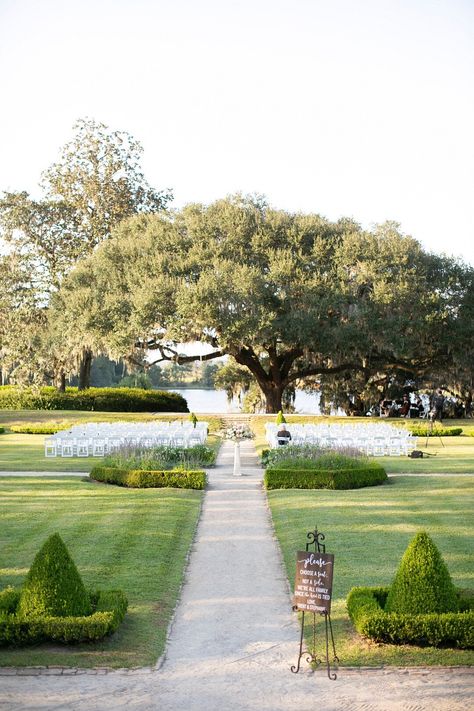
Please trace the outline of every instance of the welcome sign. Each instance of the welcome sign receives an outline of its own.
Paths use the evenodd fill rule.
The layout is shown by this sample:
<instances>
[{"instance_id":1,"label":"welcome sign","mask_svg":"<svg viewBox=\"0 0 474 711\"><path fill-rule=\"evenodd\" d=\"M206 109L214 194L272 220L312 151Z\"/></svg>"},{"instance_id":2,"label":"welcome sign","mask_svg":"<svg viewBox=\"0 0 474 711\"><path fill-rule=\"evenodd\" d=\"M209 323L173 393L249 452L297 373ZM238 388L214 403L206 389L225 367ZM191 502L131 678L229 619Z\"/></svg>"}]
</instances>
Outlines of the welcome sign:
<instances>
[{"instance_id":1,"label":"welcome sign","mask_svg":"<svg viewBox=\"0 0 474 711\"><path fill-rule=\"evenodd\" d=\"M298 551L294 593L294 607L298 610L330 614L334 560L334 555L318 552Z\"/></svg>"}]
</instances>

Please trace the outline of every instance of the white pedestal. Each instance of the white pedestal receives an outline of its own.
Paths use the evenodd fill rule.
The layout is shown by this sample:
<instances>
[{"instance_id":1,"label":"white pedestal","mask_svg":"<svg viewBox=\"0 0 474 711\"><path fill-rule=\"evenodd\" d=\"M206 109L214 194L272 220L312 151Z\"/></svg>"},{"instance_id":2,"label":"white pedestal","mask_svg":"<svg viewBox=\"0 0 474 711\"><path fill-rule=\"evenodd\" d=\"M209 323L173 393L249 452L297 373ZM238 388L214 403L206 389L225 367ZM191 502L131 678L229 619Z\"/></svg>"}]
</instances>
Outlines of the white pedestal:
<instances>
[{"instance_id":1,"label":"white pedestal","mask_svg":"<svg viewBox=\"0 0 474 711\"><path fill-rule=\"evenodd\" d=\"M240 442L236 441L235 443L234 441L234 464L233 475L236 476L241 476L242 474L241 468L240 451Z\"/></svg>"}]
</instances>

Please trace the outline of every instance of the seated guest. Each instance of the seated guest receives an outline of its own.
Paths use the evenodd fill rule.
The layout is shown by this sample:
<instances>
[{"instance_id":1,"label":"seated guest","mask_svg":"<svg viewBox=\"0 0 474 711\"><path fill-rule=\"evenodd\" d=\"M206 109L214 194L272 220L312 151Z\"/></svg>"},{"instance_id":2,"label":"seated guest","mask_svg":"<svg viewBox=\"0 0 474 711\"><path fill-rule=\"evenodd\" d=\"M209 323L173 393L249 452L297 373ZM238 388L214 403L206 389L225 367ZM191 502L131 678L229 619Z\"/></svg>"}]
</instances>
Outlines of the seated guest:
<instances>
[{"instance_id":1,"label":"seated guest","mask_svg":"<svg viewBox=\"0 0 474 711\"><path fill-rule=\"evenodd\" d=\"M278 432L277 433L277 440L279 445L286 445L291 439L291 434L286 428L286 424L282 423Z\"/></svg>"},{"instance_id":2,"label":"seated guest","mask_svg":"<svg viewBox=\"0 0 474 711\"><path fill-rule=\"evenodd\" d=\"M408 415L410 408L410 401L408 395L404 395L403 400L399 409L399 416L401 417L405 417Z\"/></svg>"}]
</instances>

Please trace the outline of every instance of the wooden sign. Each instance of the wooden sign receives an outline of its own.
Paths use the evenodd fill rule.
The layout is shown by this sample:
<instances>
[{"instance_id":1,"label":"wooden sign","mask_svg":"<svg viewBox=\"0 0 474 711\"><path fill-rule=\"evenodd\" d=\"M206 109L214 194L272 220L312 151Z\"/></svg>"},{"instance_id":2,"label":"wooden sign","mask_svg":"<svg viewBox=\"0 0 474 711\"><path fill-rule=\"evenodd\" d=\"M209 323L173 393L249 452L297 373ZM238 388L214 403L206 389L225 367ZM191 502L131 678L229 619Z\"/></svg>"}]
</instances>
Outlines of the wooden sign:
<instances>
[{"instance_id":1,"label":"wooden sign","mask_svg":"<svg viewBox=\"0 0 474 711\"><path fill-rule=\"evenodd\" d=\"M298 610L330 614L334 559L334 555L316 552L298 551L294 593L294 605Z\"/></svg>"}]
</instances>

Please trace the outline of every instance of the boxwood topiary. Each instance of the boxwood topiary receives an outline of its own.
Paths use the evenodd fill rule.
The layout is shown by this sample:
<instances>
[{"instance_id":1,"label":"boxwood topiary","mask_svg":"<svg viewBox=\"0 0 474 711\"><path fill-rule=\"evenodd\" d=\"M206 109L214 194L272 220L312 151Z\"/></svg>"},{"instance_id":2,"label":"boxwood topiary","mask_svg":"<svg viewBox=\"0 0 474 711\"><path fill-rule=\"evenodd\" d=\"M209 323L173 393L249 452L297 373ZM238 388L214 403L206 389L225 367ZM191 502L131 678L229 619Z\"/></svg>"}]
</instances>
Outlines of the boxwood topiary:
<instances>
[{"instance_id":1,"label":"boxwood topiary","mask_svg":"<svg viewBox=\"0 0 474 711\"><path fill-rule=\"evenodd\" d=\"M459 600L448 570L437 547L426 532L421 531L412 539L403 556L389 593L384 611L413 614L457 612L459 608Z\"/></svg>"},{"instance_id":2,"label":"boxwood topiary","mask_svg":"<svg viewBox=\"0 0 474 711\"><path fill-rule=\"evenodd\" d=\"M276 424L279 425L287 422L283 413L281 409L277 414L276 420Z\"/></svg>"},{"instance_id":3,"label":"boxwood topiary","mask_svg":"<svg viewBox=\"0 0 474 711\"><path fill-rule=\"evenodd\" d=\"M20 596L18 608L18 615L25 618L43 616L51 617L82 616L90 615L91 611L90 597L88 595L76 566L59 534L55 533L49 537L37 554L30 569Z\"/></svg>"}]
</instances>

